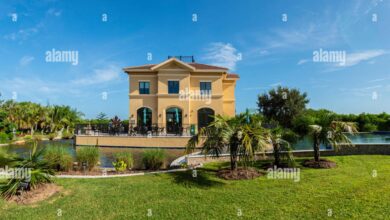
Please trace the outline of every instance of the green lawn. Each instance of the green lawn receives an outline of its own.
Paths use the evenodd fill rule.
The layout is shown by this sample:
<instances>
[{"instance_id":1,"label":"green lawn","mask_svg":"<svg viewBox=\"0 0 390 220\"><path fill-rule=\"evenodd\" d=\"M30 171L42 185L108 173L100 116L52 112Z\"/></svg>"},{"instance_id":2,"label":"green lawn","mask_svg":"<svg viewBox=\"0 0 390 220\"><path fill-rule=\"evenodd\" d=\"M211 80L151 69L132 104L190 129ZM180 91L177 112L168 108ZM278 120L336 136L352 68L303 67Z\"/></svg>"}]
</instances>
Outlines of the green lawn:
<instances>
[{"instance_id":1,"label":"green lawn","mask_svg":"<svg viewBox=\"0 0 390 220\"><path fill-rule=\"evenodd\" d=\"M216 178L214 171L219 164L208 165L207 169L199 170L197 178L192 178L192 172L107 179L59 179L55 182L64 187L67 192L52 199L33 206L19 206L0 201L0 219L142 219L147 219L148 208L152 211L152 219L305 219L348 219L352 218L361 219L390 219L390 156L341 156L328 158L337 162L338 168L329 170L301 169L301 182L294 182L290 180L270 180L264 176L254 180L240 181L226 181ZM58 209L62 210L62 217L57 217ZM372 176L373 169L377 171L377 177ZM242 213L241 217L236 216L240 209ZM333 211L332 216L328 217L329 210Z\"/></svg>"}]
</instances>

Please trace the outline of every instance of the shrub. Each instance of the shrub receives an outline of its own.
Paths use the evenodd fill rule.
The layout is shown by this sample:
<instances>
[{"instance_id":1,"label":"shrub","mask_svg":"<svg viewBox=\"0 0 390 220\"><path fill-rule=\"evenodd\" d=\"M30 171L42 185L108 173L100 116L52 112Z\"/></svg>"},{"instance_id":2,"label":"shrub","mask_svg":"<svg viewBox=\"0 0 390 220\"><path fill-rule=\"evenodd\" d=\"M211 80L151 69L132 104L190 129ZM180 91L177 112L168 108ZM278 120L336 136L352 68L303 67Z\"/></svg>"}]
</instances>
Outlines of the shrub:
<instances>
[{"instance_id":1,"label":"shrub","mask_svg":"<svg viewBox=\"0 0 390 220\"><path fill-rule=\"evenodd\" d=\"M25 135L23 138L25 139L23 140L30 141L32 140L32 136L30 135Z\"/></svg>"},{"instance_id":2,"label":"shrub","mask_svg":"<svg viewBox=\"0 0 390 220\"><path fill-rule=\"evenodd\" d=\"M59 171L68 171L70 170L72 166L73 160L72 156L65 146L56 146L48 145L44 154L43 158L47 161L51 168L56 170Z\"/></svg>"},{"instance_id":3,"label":"shrub","mask_svg":"<svg viewBox=\"0 0 390 220\"><path fill-rule=\"evenodd\" d=\"M45 160L42 160L45 148L38 150L37 147L37 142L35 141L31 149L29 157L16 157L12 159L16 162L10 167L15 168L20 168L31 169L30 176L25 175L21 178L12 177L5 182L0 184L0 195L7 199L8 199L20 192L20 190L28 190L36 188L39 185L52 182L52 177L55 173L49 166Z\"/></svg>"},{"instance_id":4,"label":"shrub","mask_svg":"<svg viewBox=\"0 0 390 220\"><path fill-rule=\"evenodd\" d=\"M146 169L151 170L155 170L160 169L164 162L166 156L164 151L160 149L156 149L154 150L147 150L143 152L143 154L142 161Z\"/></svg>"},{"instance_id":5,"label":"shrub","mask_svg":"<svg viewBox=\"0 0 390 220\"><path fill-rule=\"evenodd\" d=\"M133 156L130 152L119 152L121 153L117 153L113 154L114 158L115 161L118 162L122 161L126 164L127 168L128 169L130 170L133 166L134 163Z\"/></svg>"},{"instance_id":6,"label":"shrub","mask_svg":"<svg viewBox=\"0 0 390 220\"><path fill-rule=\"evenodd\" d=\"M73 134L72 134L69 132L65 130L62 134L62 138L65 139L72 139L73 138Z\"/></svg>"},{"instance_id":7,"label":"shrub","mask_svg":"<svg viewBox=\"0 0 390 220\"><path fill-rule=\"evenodd\" d=\"M10 139L9 140L9 135L4 132L0 132L0 143L8 143Z\"/></svg>"},{"instance_id":8,"label":"shrub","mask_svg":"<svg viewBox=\"0 0 390 220\"><path fill-rule=\"evenodd\" d=\"M14 138L14 134L12 133L8 133L8 138L9 140L13 140Z\"/></svg>"},{"instance_id":9,"label":"shrub","mask_svg":"<svg viewBox=\"0 0 390 220\"><path fill-rule=\"evenodd\" d=\"M33 140L38 141L42 141L43 139L43 135L37 134L39 135L33 135L32 138Z\"/></svg>"},{"instance_id":10,"label":"shrub","mask_svg":"<svg viewBox=\"0 0 390 220\"><path fill-rule=\"evenodd\" d=\"M53 139L57 137L57 133L51 133L49 134L48 135L48 139L51 140L55 140Z\"/></svg>"},{"instance_id":11,"label":"shrub","mask_svg":"<svg viewBox=\"0 0 390 220\"><path fill-rule=\"evenodd\" d=\"M94 146L87 146L83 147L80 147L76 152L76 159L79 164L80 168L82 168L82 166L81 166L83 162L88 164L87 165L88 169L91 170L99 163L99 159L100 155L99 156L99 151L98 147Z\"/></svg>"},{"instance_id":12,"label":"shrub","mask_svg":"<svg viewBox=\"0 0 390 220\"><path fill-rule=\"evenodd\" d=\"M112 162L112 163L114 167L116 170L117 171L122 172L126 170L127 166L125 162L121 160L122 161Z\"/></svg>"},{"instance_id":13,"label":"shrub","mask_svg":"<svg viewBox=\"0 0 390 220\"><path fill-rule=\"evenodd\" d=\"M2 168L6 166L10 166L14 160L15 156L15 155L10 153L6 148L1 148L0 146L0 168Z\"/></svg>"}]
</instances>

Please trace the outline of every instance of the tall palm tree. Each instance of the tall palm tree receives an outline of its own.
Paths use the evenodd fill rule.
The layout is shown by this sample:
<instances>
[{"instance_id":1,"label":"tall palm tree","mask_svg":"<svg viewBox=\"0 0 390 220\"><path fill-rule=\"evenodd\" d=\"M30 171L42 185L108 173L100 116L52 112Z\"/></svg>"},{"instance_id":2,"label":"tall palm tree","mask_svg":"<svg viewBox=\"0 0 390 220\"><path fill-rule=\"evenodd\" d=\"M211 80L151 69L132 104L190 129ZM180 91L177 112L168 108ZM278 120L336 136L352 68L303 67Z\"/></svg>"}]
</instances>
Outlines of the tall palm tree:
<instances>
[{"instance_id":1,"label":"tall palm tree","mask_svg":"<svg viewBox=\"0 0 390 220\"><path fill-rule=\"evenodd\" d=\"M328 112L324 112L316 117L315 124L309 125L309 134L312 136L313 142L314 158L316 162L320 162L320 145L322 144L334 147L337 151L340 146L353 146L353 145L350 139L346 134L353 134L357 132L357 127L355 123L349 122L337 121L334 114Z\"/></svg>"},{"instance_id":2,"label":"tall palm tree","mask_svg":"<svg viewBox=\"0 0 390 220\"><path fill-rule=\"evenodd\" d=\"M191 137L186 146L187 153L193 152L200 143L202 147L202 153L206 154L210 154L218 157L226 149L230 154L231 170L237 170L238 158L243 159L244 164L251 160L256 152L265 149L268 144L269 135L268 130L262 127L260 118L253 115L249 117L246 115L242 114L234 117L223 116L219 115L215 116L214 121L208 126L201 129L198 134Z\"/></svg>"}]
</instances>

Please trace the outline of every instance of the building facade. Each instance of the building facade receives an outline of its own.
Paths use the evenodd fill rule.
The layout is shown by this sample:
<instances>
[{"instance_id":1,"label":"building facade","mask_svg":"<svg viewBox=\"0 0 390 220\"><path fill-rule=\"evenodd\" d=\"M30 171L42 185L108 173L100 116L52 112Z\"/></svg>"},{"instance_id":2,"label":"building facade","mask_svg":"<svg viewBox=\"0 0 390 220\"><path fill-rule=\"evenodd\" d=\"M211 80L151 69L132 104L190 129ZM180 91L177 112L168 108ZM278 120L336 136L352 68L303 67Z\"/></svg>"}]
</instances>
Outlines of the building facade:
<instances>
[{"instance_id":1,"label":"building facade","mask_svg":"<svg viewBox=\"0 0 390 220\"><path fill-rule=\"evenodd\" d=\"M180 130L191 128L192 130L207 126L212 120L211 115L220 115L235 116L235 90L236 82L240 77L236 74L228 73L228 69L226 68L196 63L194 62L187 63L175 58L171 58L161 63L150 65L136 66L124 68L125 73L127 73L129 78L129 121L131 126L142 127L149 131L153 127L157 127L161 132L170 133L176 133Z\"/></svg>"}]
</instances>

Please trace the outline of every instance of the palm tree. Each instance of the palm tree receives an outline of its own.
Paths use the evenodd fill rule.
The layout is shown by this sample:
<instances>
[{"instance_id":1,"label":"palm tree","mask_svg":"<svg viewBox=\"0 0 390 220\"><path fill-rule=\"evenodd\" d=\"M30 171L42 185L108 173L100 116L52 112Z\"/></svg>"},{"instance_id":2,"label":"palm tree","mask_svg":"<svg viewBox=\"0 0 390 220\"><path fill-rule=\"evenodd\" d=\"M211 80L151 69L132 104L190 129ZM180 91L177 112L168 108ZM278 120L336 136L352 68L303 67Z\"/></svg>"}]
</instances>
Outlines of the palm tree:
<instances>
[{"instance_id":1,"label":"palm tree","mask_svg":"<svg viewBox=\"0 0 390 220\"><path fill-rule=\"evenodd\" d=\"M9 198L16 194L21 190L28 190L36 188L40 184L52 182L52 177L55 173L53 169L51 169L49 163L42 159L45 147L40 150L37 149L37 142L34 142L31 149L30 154L27 158L11 156L8 156L7 160L2 161L7 161L7 165L12 168L25 169L30 172L30 176L26 175L22 177L12 177L4 184L0 185L0 194L5 198Z\"/></svg>"},{"instance_id":2,"label":"palm tree","mask_svg":"<svg viewBox=\"0 0 390 220\"><path fill-rule=\"evenodd\" d=\"M272 129L270 133L270 142L272 145L273 149L274 161L274 165L278 167L282 165L282 161L286 161L288 165L294 167L295 165L295 161L292 153L292 149L289 142L286 139L288 132L287 130L283 130L281 127L277 127L273 129Z\"/></svg>"},{"instance_id":3,"label":"palm tree","mask_svg":"<svg viewBox=\"0 0 390 220\"><path fill-rule=\"evenodd\" d=\"M214 117L214 121L208 126L201 129L198 134L191 137L186 146L187 153L192 153L199 143L201 143L202 149L202 153L206 154L210 154L218 157L225 149L230 153L231 170L237 170L238 161L238 157L244 160L244 165L253 158L255 152L265 149L268 144L268 136L269 138L268 130L261 126L261 119L253 115L250 116L242 114L235 117L230 117L218 115Z\"/></svg>"},{"instance_id":4,"label":"palm tree","mask_svg":"<svg viewBox=\"0 0 390 220\"><path fill-rule=\"evenodd\" d=\"M353 134L357 132L357 127L355 123L349 122L337 121L334 114L329 112L324 112L320 114L315 118L315 124L309 125L309 134L312 136L313 142L314 158L316 162L320 162L320 145L323 144L329 146L333 146L337 151L341 145L346 146L353 146L352 142L346 134L346 133Z\"/></svg>"}]
</instances>

